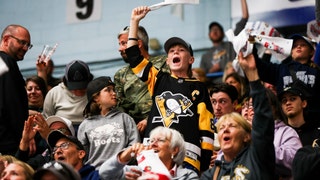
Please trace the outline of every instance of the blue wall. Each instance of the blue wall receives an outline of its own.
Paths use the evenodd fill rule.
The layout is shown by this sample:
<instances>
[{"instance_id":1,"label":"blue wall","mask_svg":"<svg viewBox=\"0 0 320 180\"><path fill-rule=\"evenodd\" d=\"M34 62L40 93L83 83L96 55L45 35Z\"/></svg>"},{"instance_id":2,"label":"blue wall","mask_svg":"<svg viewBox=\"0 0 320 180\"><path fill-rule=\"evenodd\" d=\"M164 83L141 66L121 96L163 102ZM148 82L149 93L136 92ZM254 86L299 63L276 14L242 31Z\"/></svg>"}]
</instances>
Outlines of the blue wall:
<instances>
[{"instance_id":1,"label":"blue wall","mask_svg":"<svg viewBox=\"0 0 320 180\"><path fill-rule=\"evenodd\" d=\"M45 44L54 45L57 41L59 45L53 57L55 64L59 67L63 66L73 59L80 59L88 63L92 62L113 60L120 57L118 50L117 33L129 23L132 8L142 5L150 5L161 2L161 0L115 0L117 1L102 0L101 11L101 20L81 23L68 24L66 20L67 13L71 13L67 8L67 1L77 1L75 0L69 0L65 1L57 0L0 0L0 27L1 31L9 24L21 24L29 29L32 37L32 43L34 46L26 55L24 60L18 63L21 69L25 69L34 68L36 59ZM211 46L211 42L208 39L208 24L212 21L220 21L226 30L231 26L230 0L200 0L200 5L184 5L184 20L171 14L171 7L167 6L155 11L150 12L147 16L141 23L148 31L150 38L157 38L162 45L170 36L180 36L190 42L195 50ZM107 70L101 70L93 73L96 75L101 75L106 71L108 75L113 76L114 72L124 64L113 65ZM197 67L198 60L194 66ZM63 72L58 69L58 73Z\"/></svg>"},{"instance_id":2,"label":"blue wall","mask_svg":"<svg viewBox=\"0 0 320 180\"><path fill-rule=\"evenodd\" d=\"M27 53L24 60L18 63L24 74L34 74L35 62L44 45L47 44L54 45L57 41L59 45L55 53L52 57L57 68L55 74L60 76L63 72L65 64L75 59L79 59L88 62L95 76L104 75L112 76L120 68L124 65L120 57L118 50L117 33L127 25L133 8L142 5L150 5L164 1L162 0L63 0L0 0L0 31L9 24L20 24L26 27L30 30L34 47ZM141 24L147 29L150 38L157 38L162 45L169 37L175 36L179 36L190 42L196 52L196 60L193 67L198 67L202 51L196 51L212 46L208 38L208 26L211 21L217 21L221 23L226 31L238 20L241 13L240 0L200 0L200 5L184 5L184 19L175 16L171 13L173 6L167 6L155 11L150 12L147 17L142 20ZM278 1L282 5L276 6L273 4L278 0L247 0L250 14L250 21L260 20L268 22L274 27L285 26L289 24L302 24L313 18L314 13L313 0L303 0L292 2L285 0ZM76 1L81 2L93 1L96 6L99 1L101 11L99 20L94 21L75 23L71 24L67 22L67 16L76 12L69 8L68 3L75 4Z\"/></svg>"}]
</instances>

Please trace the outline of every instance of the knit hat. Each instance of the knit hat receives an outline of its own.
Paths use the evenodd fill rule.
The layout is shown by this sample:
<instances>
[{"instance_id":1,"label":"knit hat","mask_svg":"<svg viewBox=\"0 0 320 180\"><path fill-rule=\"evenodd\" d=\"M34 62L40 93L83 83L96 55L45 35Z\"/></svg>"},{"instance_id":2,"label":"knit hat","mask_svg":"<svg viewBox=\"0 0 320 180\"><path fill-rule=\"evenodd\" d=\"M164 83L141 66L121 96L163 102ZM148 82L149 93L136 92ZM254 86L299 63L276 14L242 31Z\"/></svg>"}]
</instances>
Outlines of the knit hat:
<instances>
[{"instance_id":1,"label":"knit hat","mask_svg":"<svg viewBox=\"0 0 320 180\"><path fill-rule=\"evenodd\" d=\"M51 116L46 119L46 121L49 127L50 127L51 124L55 122L61 122L65 124L68 128L71 133L72 136L75 136L75 131L71 121L70 120L63 117L58 116L54 115L55 116Z\"/></svg>"},{"instance_id":2,"label":"knit hat","mask_svg":"<svg viewBox=\"0 0 320 180\"><path fill-rule=\"evenodd\" d=\"M54 174L58 179L65 180L81 180L81 177L79 173L70 165L66 163L59 161L52 161L45 164L35 172L33 179L35 180L39 180L43 179L44 174L48 172L50 172Z\"/></svg>"},{"instance_id":3,"label":"knit hat","mask_svg":"<svg viewBox=\"0 0 320 180\"><path fill-rule=\"evenodd\" d=\"M309 46L310 48L314 50L314 45L315 41L313 44L312 40L307 37L303 36L299 34L294 34L290 36L290 39L293 39L293 42L297 40L297 39L301 39L305 41Z\"/></svg>"},{"instance_id":4,"label":"knit hat","mask_svg":"<svg viewBox=\"0 0 320 180\"><path fill-rule=\"evenodd\" d=\"M193 55L193 51L191 45L182 39L178 37L174 37L170 38L165 42L164 47L167 54L169 50L172 46L180 44L183 45L190 53L192 57Z\"/></svg>"},{"instance_id":5,"label":"knit hat","mask_svg":"<svg viewBox=\"0 0 320 180\"><path fill-rule=\"evenodd\" d=\"M86 89L88 84L92 79L92 74L91 76L90 70L87 64L84 62L80 60L75 60L66 65L64 79L65 84L69 90L73 90Z\"/></svg>"},{"instance_id":6,"label":"knit hat","mask_svg":"<svg viewBox=\"0 0 320 180\"><path fill-rule=\"evenodd\" d=\"M60 131L59 130L55 130L50 132L47 139L48 139L48 143L51 148L53 149L58 141L62 138L64 138L69 139L67 140L73 143L77 146L79 150L84 150L84 146L82 144L77 138L78 137L73 136L69 136L64 134Z\"/></svg>"}]
</instances>

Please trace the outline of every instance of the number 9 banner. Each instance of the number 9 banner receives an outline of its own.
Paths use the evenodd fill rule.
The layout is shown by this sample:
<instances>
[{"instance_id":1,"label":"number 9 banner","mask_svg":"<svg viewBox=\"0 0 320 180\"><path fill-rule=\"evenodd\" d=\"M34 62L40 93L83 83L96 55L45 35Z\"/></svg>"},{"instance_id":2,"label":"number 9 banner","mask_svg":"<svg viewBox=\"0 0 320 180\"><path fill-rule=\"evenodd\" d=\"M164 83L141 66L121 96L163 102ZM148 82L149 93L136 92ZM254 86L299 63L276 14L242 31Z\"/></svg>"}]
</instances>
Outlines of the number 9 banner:
<instances>
[{"instance_id":1,"label":"number 9 banner","mask_svg":"<svg viewBox=\"0 0 320 180\"><path fill-rule=\"evenodd\" d=\"M101 16L102 0L67 0L66 3L66 17L67 23L77 23L95 21L100 20Z\"/></svg>"}]
</instances>

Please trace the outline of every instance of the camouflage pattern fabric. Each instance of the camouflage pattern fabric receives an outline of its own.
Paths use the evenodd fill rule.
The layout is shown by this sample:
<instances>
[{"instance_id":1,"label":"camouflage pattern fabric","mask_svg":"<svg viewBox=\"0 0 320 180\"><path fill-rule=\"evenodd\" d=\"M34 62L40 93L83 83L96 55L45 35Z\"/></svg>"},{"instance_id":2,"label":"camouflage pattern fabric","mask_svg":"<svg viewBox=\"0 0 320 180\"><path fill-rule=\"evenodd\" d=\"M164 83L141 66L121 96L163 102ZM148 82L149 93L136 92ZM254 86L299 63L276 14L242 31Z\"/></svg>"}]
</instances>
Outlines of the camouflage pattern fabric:
<instances>
[{"instance_id":1,"label":"camouflage pattern fabric","mask_svg":"<svg viewBox=\"0 0 320 180\"><path fill-rule=\"evenodd\" d=\"M152 99L145 83L140 80L132 71L128 64L116 72L114 78L115 87L117 91L117 95L119 99L118 104L118 108L124 112L128 113L132 117L133 117L136 123L148 117L148 113L150 112L152 104ZM153 63L154 66L158 69L160 69L165 72L169 72L169 68L166 64L166 58L165 54L160 56L150 57L149 61Z\"/></svg>"}]
</instances>

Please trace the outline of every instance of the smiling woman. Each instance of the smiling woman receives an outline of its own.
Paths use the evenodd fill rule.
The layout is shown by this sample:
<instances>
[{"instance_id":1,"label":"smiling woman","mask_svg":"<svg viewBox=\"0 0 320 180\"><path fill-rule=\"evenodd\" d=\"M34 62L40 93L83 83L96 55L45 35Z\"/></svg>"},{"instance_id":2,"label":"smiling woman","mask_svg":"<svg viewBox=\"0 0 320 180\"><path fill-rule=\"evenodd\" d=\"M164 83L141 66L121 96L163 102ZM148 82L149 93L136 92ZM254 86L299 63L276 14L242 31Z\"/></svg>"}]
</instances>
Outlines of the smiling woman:
<instances>
[{"instance_id":1,"label":"smiling woman","mask_svg":"<svg viewBox=\"0 0 320 180\"><path fill-rule=\"evenodd\" d=\"M100 177L103 179L118 179L131 178L135 179L139 177L142 179L148 175L153 174L159 178L160 174L167 176L166 178L170 179L187 180L198 179L198 175L192 170L181 167L186 153L185 142L181 134L176 130L165 127L157 127L151 131L150 136L150 146L144 146L143 144L139 143L134 144L126 149L121 151L110 159L103 163L99 171ZM137 157L138 162L138 166L127 165L132 159L132 158L136 159ZM165 168L160 171L161 167Z\"/></svg>"},{"instance_id":2,"label":"smiling woman","mask_svg":"<svg viewBox=\"0 0 320 180\"><path fill-rule=\"evenodd\" d=\"M31 76L26 79L26 89L28 97L28 103L29 111L29 115L33 115L39 113L37 112L42 112L44 100L47 93L47 87L45 82L41 77L37 76Z\"/></svg>"}]
</instances>

